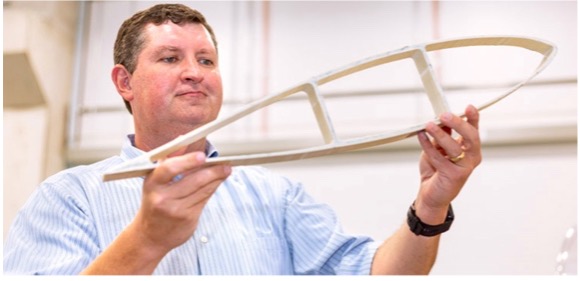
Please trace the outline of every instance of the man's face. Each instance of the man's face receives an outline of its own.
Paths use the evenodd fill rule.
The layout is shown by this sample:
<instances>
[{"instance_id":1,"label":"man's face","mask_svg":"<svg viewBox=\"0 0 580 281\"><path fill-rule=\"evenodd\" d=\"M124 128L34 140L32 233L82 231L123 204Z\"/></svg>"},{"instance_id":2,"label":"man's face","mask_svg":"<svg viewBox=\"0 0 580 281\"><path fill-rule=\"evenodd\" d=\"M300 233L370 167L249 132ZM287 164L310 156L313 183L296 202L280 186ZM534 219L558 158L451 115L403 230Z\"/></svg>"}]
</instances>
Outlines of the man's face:
<instances>
[{"instance_id":1,"label":"man's face","mask_svg":"<svg viewBox=\"0 0 580 281\"><path fill-rule=\"evenodd\" d=\"M137 59L136 69L131 76L130 85L133 98L131 102L137 130L146 133L177 133L181 134L216 119L222 103L222 83L219 71L217 52L209 33L201 24L190 23L181 26L169 22L160 25L148 24L144 29L144 45ZM166 130L175 130L171 132Z\"/></svg>"}]
</instances>

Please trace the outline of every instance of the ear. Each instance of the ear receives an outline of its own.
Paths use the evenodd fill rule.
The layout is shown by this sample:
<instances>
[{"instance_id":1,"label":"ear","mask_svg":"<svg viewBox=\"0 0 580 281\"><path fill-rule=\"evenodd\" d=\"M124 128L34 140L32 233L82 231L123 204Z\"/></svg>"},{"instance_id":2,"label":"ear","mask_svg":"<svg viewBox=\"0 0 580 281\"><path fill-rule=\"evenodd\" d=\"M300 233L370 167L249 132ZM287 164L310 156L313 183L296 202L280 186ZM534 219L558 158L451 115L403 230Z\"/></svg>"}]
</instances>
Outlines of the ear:
<instances>
[{"instance_id":1,"label":"ear","mask_svg":"<svg viewBox=\"0 0 580 281\"><path fill-rule=\"evenodd\" d=\"M116 64L112 70L111 76L118 93L122 96L123 99L129 102L133 100L133 95L130 83L132 75L124 66L120 64Z\"/></svg>"}]
</instances>

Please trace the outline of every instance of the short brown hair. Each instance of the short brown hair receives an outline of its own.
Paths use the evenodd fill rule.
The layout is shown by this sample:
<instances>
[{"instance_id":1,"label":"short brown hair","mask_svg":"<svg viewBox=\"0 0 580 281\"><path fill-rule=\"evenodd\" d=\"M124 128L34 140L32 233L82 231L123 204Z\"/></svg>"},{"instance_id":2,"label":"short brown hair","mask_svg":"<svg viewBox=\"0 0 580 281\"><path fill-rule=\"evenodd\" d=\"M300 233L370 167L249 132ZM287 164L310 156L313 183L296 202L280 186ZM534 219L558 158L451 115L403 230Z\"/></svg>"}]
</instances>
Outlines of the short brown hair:
<instances>
[{"instance_id":1,"label":"short brown hair","mask_svg":"<svg viewBox=\"0 0 580 281\"><path fill-rule=\"evenodd\" d=\"M124 21L119 30L117 36L114 46L114 63L123 65L130 73L134 72L136 68L138 54L141 52L145 39L142 35L143 30L146 25L150 23L157 25L170 21L175 24L198 23L203 25L210 34L217 52L217 42L213 30L206 20L204 16L198 11L181 4L159 4L137 13L130 18ZM125 99L125 105L128 111L132 113L131 105Z\"/></svg>"}]
</instances>

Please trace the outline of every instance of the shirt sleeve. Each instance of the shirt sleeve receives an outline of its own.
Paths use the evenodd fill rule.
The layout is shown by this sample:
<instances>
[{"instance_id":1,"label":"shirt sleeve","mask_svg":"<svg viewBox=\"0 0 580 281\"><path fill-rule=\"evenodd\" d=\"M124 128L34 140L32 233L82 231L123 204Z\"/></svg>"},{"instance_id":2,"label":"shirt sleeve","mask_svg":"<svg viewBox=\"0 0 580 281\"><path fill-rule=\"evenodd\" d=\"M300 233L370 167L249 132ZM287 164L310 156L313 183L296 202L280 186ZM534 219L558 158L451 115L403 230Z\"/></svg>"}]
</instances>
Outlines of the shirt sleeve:
<instances>
[{"instance_id":1,"label":"shirt sleeve","mask_svg":"<svg viewBox=\"0 0 580 281\"><path fill-rule=\"evenodd\" d=\"M78 274L98 255L99 251L97 235L94 226L91 222L87 206L81 190L69 188L63 183L54 182L42 184L33 194L17 215L11 228L4 246L4 273L12 275L38 275L51 274L55 275Z\"/></svg>"},{"instance_id":2,"label":"shirt sleeve","mask_svg":"<svg viewBox=\"0 0 580 281\"><path fill-rule=\"evenodd\" d=\"M344 233L334 211L329 206L316 202L304 189L301 184L294 184L287 194L287 205L285 219L285 229L292 253L295 274L352 275L370 275L371 264L375 253L379 245L369 237L351 235Z\"/></svg>"}]
</instances>

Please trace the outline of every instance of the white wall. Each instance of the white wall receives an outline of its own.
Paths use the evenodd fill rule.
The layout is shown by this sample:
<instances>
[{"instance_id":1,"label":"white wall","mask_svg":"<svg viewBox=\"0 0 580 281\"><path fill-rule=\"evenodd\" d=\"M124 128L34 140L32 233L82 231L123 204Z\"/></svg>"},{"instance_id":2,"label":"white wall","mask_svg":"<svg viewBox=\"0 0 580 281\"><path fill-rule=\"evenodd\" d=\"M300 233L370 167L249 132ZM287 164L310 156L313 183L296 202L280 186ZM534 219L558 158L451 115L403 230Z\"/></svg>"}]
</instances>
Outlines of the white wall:
<instances>
[{"instance_id":1,"label":"white wall","mask_svg":"<svg viewBox=\"0 0 580 281\"><path fill-rule=\"evenodd\" d=\"M484 159L454 203L456 218L450 231L442 237L439 256L432 273L447 275L510 275L514 274L531 275L541 275L554 274L556 269L556 257L560 251L566 231L577 222L577 149L575 143L554 145L526 145L485 147L483 151ZM387 237L401 225L406 217L406 210L415 197L418 186L418 150L358 153L267 165L279 173L300 180L315 197L330 205L337 211L345 229L381 240Z\"/></svg>"},{"instance_id":2,"label":"white wall","mask_svg":"<svg viewBox=\"0 0 580 281\"><path fill-rule=\"evenodd\" d=\"M4 81L3 94L5 103L3 105L3 189L3 234L7 233L9 227L16 213L41 180L66 167L65 150L65 131L69 102L74 51L74 39L76 28L77 3L59 1L53 2L47 1L5 2L3 12L3 55L25 57L26 66L7 64L4 60L4 73L15 72L21 76L12 79L22 79L21 85L34 84L40 93L35 93L36 100L33 104L19 103L12 104L5 102L33 94L12 86L14 81Z\"/></svg>"},{"instance_id":3,"label":"white wall","mask_svg":"<svg viewBox=\"0 0 580 281\"><path fill-rule=\"evenodd\" d=\"M321 2L270 2L268 7L261 2L196 2L187 3L205 13L216 32L220 43L221 69L224 77L226 102L222 114L227 114L242 104L266 94L275 93L329 70L375 54L437 39L485 35L515 35L537 37L555 43L560 51L552 64L534 80L544 84L525 87L497 105L482 112L481 132L484 145L484 160L454 204L457 218L451 231L444 236L434 274L551 274L555 272L556 259L565 231L577 221L577 150L576 146L577 106L577 27L576 2L530 1L440 1L438 29L432 3L427 1ZM300 161L267 165L281 173L302 181L316 197L334 207L348 230L382 239L401 224L418 186L417 160L419 151L413 139L369 151ZM110 81L109 72L112 66L112 48L117 29L123 19L153 2L120 2L101 1L91 3L83 52L83 68L79 70L79 96L66 157L71 164L94 161L118 152L123 137L132 130L131 120ZM300 143L312 137L303 108L291 103L268 111L268 119L253 117L230 128L214 138L222 151L239 153ZM414 121L418 114L424 114L415 96L393 94L333 100L331 105L347 134L361 128L372 130L392 129L403 115ZM512 82L513 70L500 72L498 68L483 69L487 75L502 74L491 77L482 75L479 68L470 76L452 69L443 55L433 61L441 65L443 82L447 85L462 85ZM419 86L413 72L406 77L401 70L399 75L358 83L350 82L327 92L378 92ZM478 63L488 61L487 52L478 52L473 58ZM449 94L460 98L472 92L467 91ZM505 67L522 67L510 60ZM395 71L406 69L407 65L398 65Z\"/></svg>"},{"instance_id":4,"label":"white wall","mask_svg":"<svg viewBox=\"0 0 580 281\"><path fill-rule=\"evenodd\" d=\"M274 1L267 6L261 2L228 1L210 2L201 1L191 5L203 12L213 25L219 41L221 71L224 78L225 102L221 116L226 116L242 105L265 95L281 92L312 77L363 58L412 45L443 39L469 36L510 35L539 38L557 44L558 54L548 68L532 81L550 86L526 87L505 101L506 105L490 109L497 113L489 116L489 133L524 128L532 129L539 124L544 128L575 130L576 123L576 63L577 53L576 2L515 1L483 2L441 1L439 9L439 21L434 20L432 3L427 1L411 2L403 1L345 2ZM84 41L84 65L79 82L79 101L73 115L68 149L71 163L93 161L115 152L119 142L132 127L132 122L110 80L110 69L112 65L112 48L118 25L131 13L155 3L147 2L105 2L90 4L88 32ZM429 120L432 114L422 93L385 94L398 89L407 90L422 87L413 64L405 60L366 75L358 75L321 89L323 95L356 94L357 98L328 98L327 104L339 135L360 134L384 130L385 123L392 130ZM536 67L541 56L528 57L525 51L514 52L506 47L504 53L491 52L491 48L466 50L461 57L445 53L433 56L432 60L444 87L460 87L487 86L484 92L501 93L495 86L519 81ZM230 143L235 139L238 143L295 140L317 137L317 129L306 103L294 100L277 107L269 108L227 127L212 137L217 143ZM465 101L479 104L486 96L479 90L449 91L448 97L454 111L462 111ZM93 151L107 151L101 156ZM109 126L114 121L118 126ZM506 138L496 134L495 138Z\"/></svg>"},{"instance_id":5,"label":"white wall","mask_svg":"<svg viewBox=\"0 0 580 281\"><path fill-rule=\"evenodd\" d=\"M10 224L18 211L39 183L47 176L45 172L45 166L47 130L47 107L39 106L31 108L14 110L9 108L3 109L3 218L4 222L3 229L3 235L6 237Z\"/></svg>"}]
</instances>

